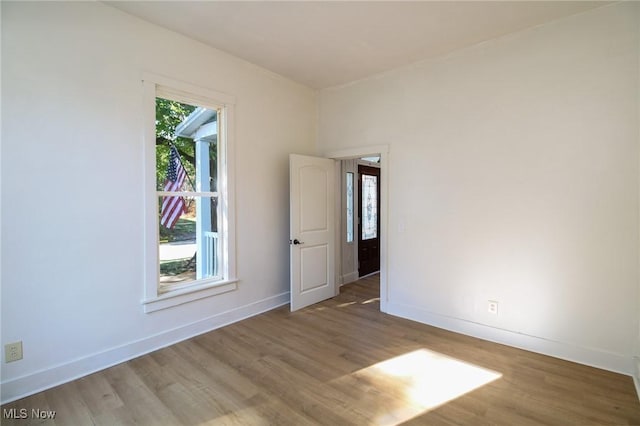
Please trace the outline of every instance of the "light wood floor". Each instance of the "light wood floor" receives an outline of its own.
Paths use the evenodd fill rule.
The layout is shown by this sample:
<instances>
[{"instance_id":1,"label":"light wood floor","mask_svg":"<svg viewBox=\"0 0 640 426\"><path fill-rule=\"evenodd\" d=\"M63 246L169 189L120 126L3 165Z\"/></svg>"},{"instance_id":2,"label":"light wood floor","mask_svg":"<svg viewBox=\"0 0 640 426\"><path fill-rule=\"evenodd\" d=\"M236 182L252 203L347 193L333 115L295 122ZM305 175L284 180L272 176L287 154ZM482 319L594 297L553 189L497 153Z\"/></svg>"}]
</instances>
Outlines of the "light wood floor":
<instances>
[{"instance_id":1,"label":"light wood floor","mask_svg":"<svg viewBox=\"0 0 640 426\"><path fill-rule=\"evenodd\" d=\"M640 424L640 404L630 377L588 367L468 337L379 313L378 276L344 286L338 297L294 313L283 307L200 336L7 405L2 408L56 410L56 418L47 424L66 425L152 425L253 424L298 425L312 424L343 425L353 424L504 425L613 425ZM4 418L2 425L38 423L34 420L12 420Z\"/></svg>"}]
</instances>

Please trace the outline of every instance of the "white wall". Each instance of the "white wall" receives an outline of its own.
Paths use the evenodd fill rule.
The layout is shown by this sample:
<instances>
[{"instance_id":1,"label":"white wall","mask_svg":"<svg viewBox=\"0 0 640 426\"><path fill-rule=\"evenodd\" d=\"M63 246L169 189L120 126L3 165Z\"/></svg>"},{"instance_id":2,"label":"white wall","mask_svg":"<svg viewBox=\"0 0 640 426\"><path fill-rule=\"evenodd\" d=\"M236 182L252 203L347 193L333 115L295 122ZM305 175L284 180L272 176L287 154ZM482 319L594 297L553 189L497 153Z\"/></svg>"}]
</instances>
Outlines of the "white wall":
<instances>
[{"instance_id":1,"label":"white wall","mask_svg":"<svg viewBox=\"0 0 640 426\"><path fill-rule=\"evenodd\" d=\"M2 344L20 340L24 342L24 360L2 365L2 401L6 401L92 371L288 301L288 153L314 154L317 110L315 92L248 63L95 2L44 3L2 3ZM239 290L151 314L144 314L140 302L143 298L142 77L143 70L236 96L236 170L237 262Z\"/></svg>"},{"instance_id":2,"label":"white wall","mask_svg":"<svg viewBox=\"0 0 640 426\"><path fill-rule=\"evenodd\" d=\"M638 332L638 253L639 249L638 116L638 5L626 3L605 7L471 47L440 58L343 86L320 92L319 148L324 152L379 144L389 144L389 229L388 312L496 341L631 374L633 346ZM499 316L487 313L487 300L499 300Z\"/></svg>"}]
</instances>

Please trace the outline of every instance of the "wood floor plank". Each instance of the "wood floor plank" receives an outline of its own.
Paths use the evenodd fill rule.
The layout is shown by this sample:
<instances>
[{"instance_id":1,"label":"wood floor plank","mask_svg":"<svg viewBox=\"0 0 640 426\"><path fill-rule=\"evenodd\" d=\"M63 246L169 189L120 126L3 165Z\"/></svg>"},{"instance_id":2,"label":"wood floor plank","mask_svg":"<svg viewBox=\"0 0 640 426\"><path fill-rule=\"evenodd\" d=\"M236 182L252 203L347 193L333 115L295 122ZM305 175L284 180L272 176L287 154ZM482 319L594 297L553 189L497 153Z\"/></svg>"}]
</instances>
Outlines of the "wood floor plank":
<instances>
[{"instance_id":1,"label":"wood floor plank","mask_svg":"<svg viewBox=\"0 0 640 426\"><path fill-rule=\"evenodd\" d=\"M91 374L76 381L77 385L77 389L90 412L92 417L98 417L104 412L108 412L116 410L125 405L106 379L103 374Z\"/></svg>"},{"instance_id":2,"label":"wood floor plank","mask_svg":"<svg viewBox=\"0 0 640 426\"><path fill-rule=\"evenodd\" d=\"M481 340L384 314L379 311L379 277L373 276L343 286L336 297L293 313L282 307L199 336L80 379L3 406L3 415L34 409L57 411L55 419L3 418L1 424L96 425L335 425L395 424L428 425L640 425L640 404L630 377Z\"/></svg>"},{"instance_id":3,"label":"wood floor plank","mask_svg":"<svg viewBox=\"0 0 640 426\"><path fill-rule=\"evenodd\" d=\"M134 424L151 425L156 424L181 424L180 420L162 402L157 393L161 389L169 385L167 382L161 386L150 389L144 382L141 376L134 367L134 362L130 361L107 369L103 373L127 408L130 417L134 422ZM56 395L56 387L46 392ZM61 410L60 416L65 417L69 414ZM79 421L74 424L88 424L85 422ZM139 358L133 361L141 361Z\"/></svg>"}]
</instances>

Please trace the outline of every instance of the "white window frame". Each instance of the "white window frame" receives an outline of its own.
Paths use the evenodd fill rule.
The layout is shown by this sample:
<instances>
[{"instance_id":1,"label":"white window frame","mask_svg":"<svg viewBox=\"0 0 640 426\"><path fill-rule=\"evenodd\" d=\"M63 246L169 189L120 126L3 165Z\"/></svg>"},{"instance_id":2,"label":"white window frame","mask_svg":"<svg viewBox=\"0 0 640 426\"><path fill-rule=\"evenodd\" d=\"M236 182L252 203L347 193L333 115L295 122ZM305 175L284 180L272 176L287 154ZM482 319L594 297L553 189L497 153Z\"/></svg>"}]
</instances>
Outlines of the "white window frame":
<instances>
[{"instance_id":1,"label":"white window frame","mask_svg":"<svg viewBox=\"0 0 640 426\"><path fill-rule=\"evenodd\" d=\"M144 280L144 296L142 302L144 312L149 313L235 290L237 285L235 249L234 154L234 115L235 97L158 75L147 73L143 74L144 167L144 251L145 257ZM221 277L196 281L159 293L159 276L158 193L156 185L156 155L155 110L156 97L166 98L193 105L222 110L219 126L219 157L218 162L219 174L218 189L220 204L219 230L222 240L220 262Z\"/></svg>"}]
</instances>

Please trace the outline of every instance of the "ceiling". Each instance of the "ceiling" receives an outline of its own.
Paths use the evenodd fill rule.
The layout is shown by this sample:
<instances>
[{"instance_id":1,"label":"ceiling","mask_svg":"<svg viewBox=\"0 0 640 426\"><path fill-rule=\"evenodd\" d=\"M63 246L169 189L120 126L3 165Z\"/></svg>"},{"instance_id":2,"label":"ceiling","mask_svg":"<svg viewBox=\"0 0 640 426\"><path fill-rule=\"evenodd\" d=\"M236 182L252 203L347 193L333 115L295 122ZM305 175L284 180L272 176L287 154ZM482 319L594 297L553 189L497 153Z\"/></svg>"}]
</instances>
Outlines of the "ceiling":
<instances>
[{"instance_id":1,"label":"ceiling","mask_svg":"<svg viewBox=\"0 0 640 426\"><path fill-rule=\"evenodd\" d=\"M378 73L437 56L499 36L535 26L606 4L602 2L584 1L433 1L414 2L388 1L354 1L346 2L330 1L268 2L220 1L105 1L111 6L229 53L308 86L318 89L345 84Z\"/></svg>"}]
</instances>

